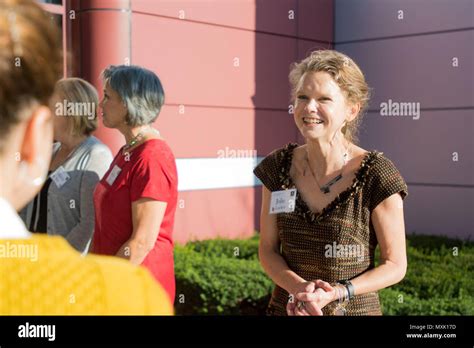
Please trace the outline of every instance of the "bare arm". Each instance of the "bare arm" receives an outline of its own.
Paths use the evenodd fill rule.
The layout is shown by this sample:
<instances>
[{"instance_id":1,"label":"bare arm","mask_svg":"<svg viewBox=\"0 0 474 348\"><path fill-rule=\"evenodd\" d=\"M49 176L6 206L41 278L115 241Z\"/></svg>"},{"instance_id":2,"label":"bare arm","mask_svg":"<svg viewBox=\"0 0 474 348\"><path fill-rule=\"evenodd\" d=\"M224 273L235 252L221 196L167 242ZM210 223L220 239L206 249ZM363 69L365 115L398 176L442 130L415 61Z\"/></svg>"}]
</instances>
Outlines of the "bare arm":
<instances>
[{"instance_id":1,"label":"bare arm","mask_svg":"<svg viewBox=\"0 0 474 348\"><path fill-rule=\"evenodd\" d=\"M131 238L125 243L122 246L117 253L116 256L129 259L131 263L138 265L141 264L148 254L153 248L157 239L160 227L167 207L167 203L147 198L142 198L132 203L133 232Z\"/></svg>"},{"instance_id":2,"label":"bare arm","mask_svg":"<svg viewBox=\"0 0 474 348\"><path fill-rule=\"evenodd\" d=\"M401 281L406 274L407 264L405 234L403 206L403 202L400 194L394 194L386 199L373 210L371 218L374 226L378 242L380 246L380 254L381 260L380 265L373 269L362 274L351 281L355 289L355 294L362 294L379 290L388 287Z\"/></svg>"},{"instance_id":3,"label":"bare arm","mask_svg":"<svg viewBox=\"0 0 474 348\"><path fill-rule=\"evenodd\" d=\"M280 252L280 240L278 234L276 214L269 214L271 192L263 185L262 194L262 202L260 228L260 233L259 256L261 265L270 278L279 286L291 294L293 294L304 290L305 285L307 285L306 280L302 278L290 269ZM311 291L309 288L307 291Z\"/></svg>"}]
</instances>

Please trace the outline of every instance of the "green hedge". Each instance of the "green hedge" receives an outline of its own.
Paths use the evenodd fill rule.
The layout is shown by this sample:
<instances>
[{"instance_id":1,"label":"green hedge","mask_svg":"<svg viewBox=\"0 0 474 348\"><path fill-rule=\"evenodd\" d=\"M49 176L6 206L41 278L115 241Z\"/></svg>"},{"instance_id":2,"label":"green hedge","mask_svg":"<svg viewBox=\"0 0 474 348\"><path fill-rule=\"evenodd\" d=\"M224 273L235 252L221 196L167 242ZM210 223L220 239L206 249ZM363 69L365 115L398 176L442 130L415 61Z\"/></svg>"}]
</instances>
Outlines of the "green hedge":
<instances>
[{"instance_id":1,"label":"green hedge","mask_svg":"<svg viewBox=\"0 0 474 348\"><path fill-rule=\"evenodd\" d=\"M258 234L254 237L246 240L224 240L220 239L189 243L184 246L175 246L175 266L177 289L175 307L177 315L227 314L264 315L274 285L264 272L258 261ZM409 265L406 277L402 282L380 292L383 314L388 315L474 315L474 244L442 237L413 235L408 237L408 259ZM453 255L453 248L457 248L458 256Z\"/></svg>"},{"instance_id":2,"label":"green hedge","mask_svg":"<svg viewBox=\"0 0 474 348\"><path fill-rule=\"evenodd\" d=\"M201 242L189 243L185 246L176 246L175 251L175 269L177 286L175 306L176 314L264 314L265 308L269 300L273 284L271 280L265 274L258 261L258 237L247 240L212 240Z\"/></svg>"},{"instance_id":3,"label":"green hedge","mask_svg":"<svg viewBox=\"0 0 474 348\"><path fill-rule=\"evenodd\" d=\"M469 242L456 240L443 237L413 235L408 237L408 269L404 280L390 288L380 290L383 313L387 315L474 315L474 244Z\"/></svg>"}]
</instances>

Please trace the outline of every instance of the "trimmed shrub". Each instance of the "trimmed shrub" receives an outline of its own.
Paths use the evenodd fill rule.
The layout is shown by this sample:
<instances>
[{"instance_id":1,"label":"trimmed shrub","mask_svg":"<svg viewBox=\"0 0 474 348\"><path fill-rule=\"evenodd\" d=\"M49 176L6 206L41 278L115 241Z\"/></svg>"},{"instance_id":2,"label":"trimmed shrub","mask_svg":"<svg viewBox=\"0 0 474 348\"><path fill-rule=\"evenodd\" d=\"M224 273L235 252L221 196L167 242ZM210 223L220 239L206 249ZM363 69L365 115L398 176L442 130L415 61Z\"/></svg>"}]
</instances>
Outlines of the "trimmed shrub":
<instances>
[{"instance_id":1,"label":"trimmed shrub","mask_svg":"<svg viewBox=\"0 0 474 348\"><path fill-rule=\"evenodd\" d=\"M177 315L264 315L274 285L262 269L258 259L258 247L259 237L258 235L246 240L224 240L220 239L188 243L184 246L175 246L175 269L177 286L175 306ZM408 268L406 276L402 282L379 292L384 315L474 315L474 243L450 239L445 237L410 235L408 239L407 247L408 257ZM379 257L378 247L376 253L376 261Z\"/></svg>"},{"instance_id":2,"label":"trimmed shrub","mask_svg":"<svg viewBox=\"0 0 474 348\"><path fill-rule=\"evenodd\" d=\"M202 242L189 243L185 246L177 246L175 250L175 267L177 287L175 305L176 313L182 315L193 314L197 315L206 314L246 314L263 315L270 298L273 284L261 267L257 258L258 252L258 238L253 238L248 240L213 240Z\"/></svg>"},{"instance_id":3,"label":"trimmed shrub","mask_svg":"<svg viewBox=\"0 0 474 348\"><path fill-rule=\"evenodd\" d=\"M385 315L474 315L474 243L436 236L410 235L408 239L408 266L407 273L403 281L389 288L380 291L382 310Z\"/></svg>"}]
</instances>

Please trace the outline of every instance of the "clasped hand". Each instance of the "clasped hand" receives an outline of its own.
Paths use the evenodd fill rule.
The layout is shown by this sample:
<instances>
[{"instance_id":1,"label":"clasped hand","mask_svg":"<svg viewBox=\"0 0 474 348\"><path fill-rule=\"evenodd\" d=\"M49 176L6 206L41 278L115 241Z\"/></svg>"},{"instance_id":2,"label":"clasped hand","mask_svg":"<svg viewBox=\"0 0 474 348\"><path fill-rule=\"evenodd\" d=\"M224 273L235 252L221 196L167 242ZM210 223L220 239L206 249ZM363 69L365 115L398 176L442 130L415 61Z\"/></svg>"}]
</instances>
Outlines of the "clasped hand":
<instances>
[{"instance_id":1,"label":"clasped hand","mask_svg":"<svg viewBox=\"0 0 474 348\"><path fill-rule=\"evenodd\" d=\"M331 302L337 299L336 290L330 284L319 279L313 281L303 282L299 284L290 296L286 309L289 316L309 316L313 315L318 316L323 316L322 308Z\"/></svg>"}]
</instances>

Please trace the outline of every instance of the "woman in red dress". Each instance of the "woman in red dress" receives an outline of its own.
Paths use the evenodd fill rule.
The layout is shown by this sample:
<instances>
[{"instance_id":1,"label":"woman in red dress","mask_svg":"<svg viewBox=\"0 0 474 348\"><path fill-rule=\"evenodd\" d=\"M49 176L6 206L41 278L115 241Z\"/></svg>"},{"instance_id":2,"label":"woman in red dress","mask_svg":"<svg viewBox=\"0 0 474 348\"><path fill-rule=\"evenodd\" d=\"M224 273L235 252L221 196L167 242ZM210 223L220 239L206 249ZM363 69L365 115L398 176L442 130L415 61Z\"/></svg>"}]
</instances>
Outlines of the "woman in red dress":
<instances>
[{"instance_id":1,"label":"woman in red dress","mask_svg":"<svg viewBox=\"0 0 474 348\"><path fill-rule=\"evenodd\" d=\"M159 78L152 72L139 66L109 66L103 73L104 95L101 103L103 122L106 127L116 129L124 135L126 143L118 152L109 169L95 189L94 197L95 213L95 229L92 247L92 252L99 254L112 255L128 259L135 264L145 266L165 289L174 303L175 293L173 242L172 235L177 199L177 186L178 182L175 158L169 146L152 125L157 118L164 101L164 93Z\"/></svg>"}]
</instances>

